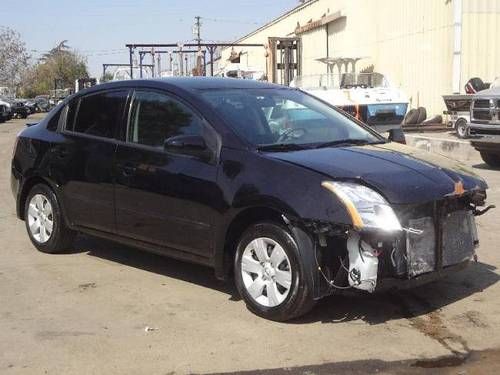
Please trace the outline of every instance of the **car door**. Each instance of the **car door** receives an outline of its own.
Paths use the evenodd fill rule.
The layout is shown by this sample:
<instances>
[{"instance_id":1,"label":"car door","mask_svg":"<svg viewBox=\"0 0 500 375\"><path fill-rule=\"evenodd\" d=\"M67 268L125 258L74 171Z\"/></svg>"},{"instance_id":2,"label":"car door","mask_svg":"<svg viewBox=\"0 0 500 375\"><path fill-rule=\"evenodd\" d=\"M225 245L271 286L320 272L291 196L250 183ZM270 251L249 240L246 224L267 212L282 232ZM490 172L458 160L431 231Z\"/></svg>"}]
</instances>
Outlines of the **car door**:
<instances>
[{"instance_id":1,"label":"car door","mask_svg":"<svg viewBox=\"0 0 500 375\"><path fill-rule=\"evenodd\" d=\"M144 90L137 90L132 100L127 130L124 136L126 142L119 145L116 154L116 220L118 233L134 239L199 255L209 257L213 251L214 217L217 213L222 197L216 183L217 171L217 150L220 143L215 132L193 108L171 94L162 91ZM169 140L180 136L198 136L204 140L207 148L203 151L192 151L180 148L166 149L164 144Z\"/></svg>"},{"instance_id":2,"label":"car door","mask_svg":"<svg viewBox=\"0 0 500 375\"><path fill-rule=\"evenodd\" d=\"M73 224L84 227L109 232L115 232L113 161L116 149L116 132L124 118L128 90L115 90L95 93L77 98L69 103L66 109L66 120L62 135L63 139L53 146L52 174L62 185L64 207L68 218Z\"/></svg>"}]
</instances>

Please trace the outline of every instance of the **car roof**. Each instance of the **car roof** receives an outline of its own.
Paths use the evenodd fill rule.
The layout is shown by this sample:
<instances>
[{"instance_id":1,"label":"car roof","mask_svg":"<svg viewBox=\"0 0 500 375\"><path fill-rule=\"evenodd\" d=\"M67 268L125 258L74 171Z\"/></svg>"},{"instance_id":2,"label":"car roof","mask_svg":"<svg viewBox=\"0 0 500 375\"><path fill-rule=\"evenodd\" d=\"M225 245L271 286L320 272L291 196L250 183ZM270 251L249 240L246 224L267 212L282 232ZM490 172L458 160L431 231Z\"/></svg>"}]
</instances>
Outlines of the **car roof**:
<instances>
[{"instance_id":1,"label":"car roof","mask_svg":"<svg viewBox=\"0 0 500 375\"><path fill-rule=\"evenodd\" d=\"M139 79L107 82L79 91L77 95L103 90L124 87L149 87L177 89L188 91L192 91L214 89L262 89L279 88L283 89L288 87L266 82L242 79L213 77L171 77L167 78L145 79Z\"/></svg>"}]
</instances>

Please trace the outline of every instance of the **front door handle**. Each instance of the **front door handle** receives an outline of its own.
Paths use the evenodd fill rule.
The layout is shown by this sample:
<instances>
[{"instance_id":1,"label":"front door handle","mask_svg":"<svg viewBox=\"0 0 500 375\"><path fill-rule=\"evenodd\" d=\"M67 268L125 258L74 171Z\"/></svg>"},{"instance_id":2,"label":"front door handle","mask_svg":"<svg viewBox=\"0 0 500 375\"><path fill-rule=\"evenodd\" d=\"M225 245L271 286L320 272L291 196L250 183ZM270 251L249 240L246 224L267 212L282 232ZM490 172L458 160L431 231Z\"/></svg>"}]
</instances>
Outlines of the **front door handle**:
<instances>
[{"instance_id":1,"label":"front door handle","mask_svg":"<svg viewBox=\"0 0 500 375\"><path fill-rule=\"evenodd\" d=\"M122 173L125 177L129 177L135 174L135 173L137 169L136 167L130 164L125 164L122 168Z\"/></svg>"}]
</instances>

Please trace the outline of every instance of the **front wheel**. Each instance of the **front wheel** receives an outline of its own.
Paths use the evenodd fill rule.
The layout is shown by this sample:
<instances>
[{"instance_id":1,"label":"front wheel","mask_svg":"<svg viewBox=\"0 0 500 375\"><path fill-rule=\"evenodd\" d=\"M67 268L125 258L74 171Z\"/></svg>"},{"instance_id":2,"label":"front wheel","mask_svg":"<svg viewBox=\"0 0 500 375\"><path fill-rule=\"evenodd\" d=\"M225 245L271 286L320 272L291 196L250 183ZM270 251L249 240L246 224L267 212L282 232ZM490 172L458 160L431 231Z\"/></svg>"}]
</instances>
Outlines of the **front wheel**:
<instances>
[{"instance_id":1,"label":"front wheel","mask_svg":"<svg viewBox=\"0 0 500 375\"><path fill-rule=\"evenodd\" d=\"M314 305L310 290L305 280L305 270L300 258L297 243L285 227L272 223L260 223L250 227L243 235L240 240L236 251L234 268L236 286L241 296L245 301L248 308L255 314L270 320L283 321L298 317L308 312Z\"/></svg>"},{"instance_id":2,"label":"front wheel","mask_svg":"<svg viewBox=\"0 0 500 375\"><path fill-rule=\"evenodd\" d=\"M31 241L38 250L47 253L58 253L68 249L71 245L75 235L75 232L69 229L66 225L63 218L59 203L55 194L47 185L39 184L33 187L29 193L26 202L24 215L26 227Z\"/></svg>"},{"instance_id":3,"label":"front wheel","mask_svg":"<svg viewBox=\"0 0 500 375\"><path fill-rule=\"evenodd\" d=\"M482 151L480 153L481 157L485 163L494 168L500 168L500 154L496 154Z\"/></svg>"}]
</instances>

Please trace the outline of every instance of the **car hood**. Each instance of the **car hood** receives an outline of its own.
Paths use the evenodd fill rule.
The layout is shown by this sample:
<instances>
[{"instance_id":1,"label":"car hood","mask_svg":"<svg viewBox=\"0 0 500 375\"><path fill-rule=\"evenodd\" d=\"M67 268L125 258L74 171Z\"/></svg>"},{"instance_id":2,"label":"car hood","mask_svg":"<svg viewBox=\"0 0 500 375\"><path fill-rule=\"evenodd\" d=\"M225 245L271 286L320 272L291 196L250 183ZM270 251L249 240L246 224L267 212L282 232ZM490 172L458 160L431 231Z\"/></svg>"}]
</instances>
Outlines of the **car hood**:
<instances>
[{"instance_id":1,"label":"car hood","mask_svg":"<svg viewBox=\"0 0 500 375\"><path fill-rule=\"evenodd\" d=\"M384 195L388 201L394 204L411 204L428 202L449 196L461 191L461 183L465 191L484 190L488 187L486 182L466 166L447 157L392 142L378 145L343 147L331 147L290 152L276 152L267 154L267 156L297 165L323 174L326 178L338 180L358 180L373 187Z\"/></svg>"}]
</instances>

